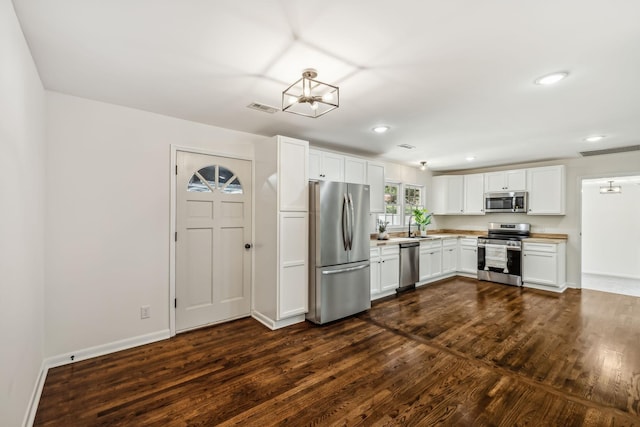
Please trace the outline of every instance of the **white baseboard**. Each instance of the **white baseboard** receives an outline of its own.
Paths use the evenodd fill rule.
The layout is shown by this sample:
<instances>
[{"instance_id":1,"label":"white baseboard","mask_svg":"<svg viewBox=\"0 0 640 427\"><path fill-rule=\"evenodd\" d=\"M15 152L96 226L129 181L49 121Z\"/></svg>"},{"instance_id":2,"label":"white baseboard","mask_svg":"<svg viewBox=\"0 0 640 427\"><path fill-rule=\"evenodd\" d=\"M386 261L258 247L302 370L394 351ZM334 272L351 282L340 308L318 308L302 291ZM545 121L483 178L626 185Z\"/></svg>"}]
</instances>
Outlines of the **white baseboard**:
<instances>
[{"instance_id":1,"label":"white baseboard","mask_svg":"<svg viewBox=\"0 0 640 427\"><path fill-rule=\"evenodd\" d=\"M305 315L303 314L279 320L274 320L260 312L253 309L252 313L252 317L267 327L272 330L278 329L298 323L305 322Z\"/></svg>"},{"instance_id":2,"label":"white baseboard","mask_svg":"<svg viewBox=\"0 0 640 427\"><path fill-rule=\"evenodd\" d=\"M170 338L170 331L167 329L143 335L129 338L75 351L45 359L45 364L47 369L103 355L112 353L123 350Z\"/></svg>"},{"instance_id":3,"label":"white baseboard","mask_svg":"<svg viewBox=\"0 0 640 427\"><path fill-rule=\"evenodd\" d=\"M567 288L567 287L566 283L560 287L550 286L528 283L524 283L523 286L525 288L530 288L540 290L548 291L556 293L563 293Z\"/></svg>"},{"instance_id":4,"label":"white baseboard","mask_svg":"<svg viewBox=\"0 0 640 427\"><path fill-rule=\"evenodd\" d=\"M24 418L23 427L32 427L35 418L41 395L49 369L87 359L155 342L170 338L170 331L167 329L139 336L133 337L72 352L47 358L43 360L38 378L35 384L30 403Z\"/></svg>"},{"instance_id":5,"label":"white baseboard","mask_svg":"<svg viewBox=\"0 0 640 427\"><path fill-rule=\"evenodd\" d=\"M44 359L41 364L40 370L28 405L26 413L22 423L23 427L29 427L33 426L39 402L45 382L48 371L48 369L45 365Z\"/></svg>"}]
</instances>

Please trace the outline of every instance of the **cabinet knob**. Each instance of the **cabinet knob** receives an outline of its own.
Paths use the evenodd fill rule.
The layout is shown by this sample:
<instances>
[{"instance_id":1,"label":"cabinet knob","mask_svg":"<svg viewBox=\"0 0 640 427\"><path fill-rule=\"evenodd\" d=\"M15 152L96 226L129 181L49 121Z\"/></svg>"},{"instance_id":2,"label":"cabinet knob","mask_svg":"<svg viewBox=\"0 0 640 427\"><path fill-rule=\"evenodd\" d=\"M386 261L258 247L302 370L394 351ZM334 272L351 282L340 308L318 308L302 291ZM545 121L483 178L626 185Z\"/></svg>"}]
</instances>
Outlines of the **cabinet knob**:
<instances>
[{"instance_id":1,"label":"cabinet knob","mask_svg":"<svg viewBox=\"0 0 640 427\"><path fill-rule=\"evenodd\" d=\"M249 249L253 246L252 245L248 243L244 245L245 249Z\"/></svg>"}]
</instances>

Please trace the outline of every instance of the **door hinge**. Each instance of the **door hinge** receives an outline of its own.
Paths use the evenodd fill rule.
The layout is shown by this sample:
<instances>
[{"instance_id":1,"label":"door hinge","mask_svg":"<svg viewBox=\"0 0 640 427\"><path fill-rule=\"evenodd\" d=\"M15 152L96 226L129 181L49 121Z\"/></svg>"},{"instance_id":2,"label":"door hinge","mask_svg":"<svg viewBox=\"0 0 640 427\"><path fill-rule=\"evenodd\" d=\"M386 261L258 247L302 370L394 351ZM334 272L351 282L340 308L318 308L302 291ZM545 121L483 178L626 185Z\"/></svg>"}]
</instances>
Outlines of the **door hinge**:
<instances>
[{"instance_id":1,"label":"door hinge","mask_svg":"<svg viewBox=\"0 0 640 427\"><path fill-rule=\"evenodd\" d=\"M178 175L178 165L176 165L175 168L175 174Z\"/></svg>"},{"instance_id":2,"label":"door hinge","mask_svg":"<svg viewBox=\"0 0 640 427\"><path fill-rule=\"evenodd\" d=\"M177 230L174 235L174 241L177 242Z\"/></svg>"},{"instance_id":3,"label":"door hinge","mask_svg":"<svg viewBox=\"0 0 640 427\"><path fill-rule=\"evenodd\" d=\"M177 298L175 298L174 301L174 308L177 308Z\"/></svg>"}]
</instances>

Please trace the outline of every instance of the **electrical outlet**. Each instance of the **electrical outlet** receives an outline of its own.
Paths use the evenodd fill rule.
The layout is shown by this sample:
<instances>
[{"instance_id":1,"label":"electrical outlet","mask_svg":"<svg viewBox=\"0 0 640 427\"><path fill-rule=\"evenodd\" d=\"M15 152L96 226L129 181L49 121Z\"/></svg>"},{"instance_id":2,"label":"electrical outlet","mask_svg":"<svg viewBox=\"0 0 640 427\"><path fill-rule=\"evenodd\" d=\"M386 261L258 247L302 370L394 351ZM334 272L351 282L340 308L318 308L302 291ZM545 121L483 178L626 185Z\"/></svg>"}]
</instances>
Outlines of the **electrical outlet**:
<instances>
[{"instance_id":1,"label":"electrical outlet","mask_svg":"<svg viewBox=\"0 0 640 427\"><path fill-rule=\"evenodd\" d=\"M148 306L141 306L140 309L140 317L141 319L145 319L150 318L150 306L146 305Z\"/></svg>"}]
</instances>

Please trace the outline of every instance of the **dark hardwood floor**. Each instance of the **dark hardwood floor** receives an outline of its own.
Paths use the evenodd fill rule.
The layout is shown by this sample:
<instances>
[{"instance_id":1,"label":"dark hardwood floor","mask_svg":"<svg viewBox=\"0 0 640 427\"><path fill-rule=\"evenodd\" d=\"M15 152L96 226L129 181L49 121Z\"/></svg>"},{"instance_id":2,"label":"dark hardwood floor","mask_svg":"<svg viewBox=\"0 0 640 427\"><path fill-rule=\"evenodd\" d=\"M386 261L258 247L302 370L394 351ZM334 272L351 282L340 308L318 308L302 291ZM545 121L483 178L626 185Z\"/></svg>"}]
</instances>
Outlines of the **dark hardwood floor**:
<instances>
[{"instance_id":1,"label":"dark hardwood floor","mask_svg":"<svg viewBox=\"0 0 640 427\"><path fill-rule=\"evenodd\" d=\"M110 426L325 425L586 426L640 426L640 298L590 291L569 290L559 295L466 279L456 278L377 302L370 311L321 327L305 323L272 332L250 318L182 334L172 339L52 369L48 374L34 425L79 426Z\"/></svg>"}]
</instances>

